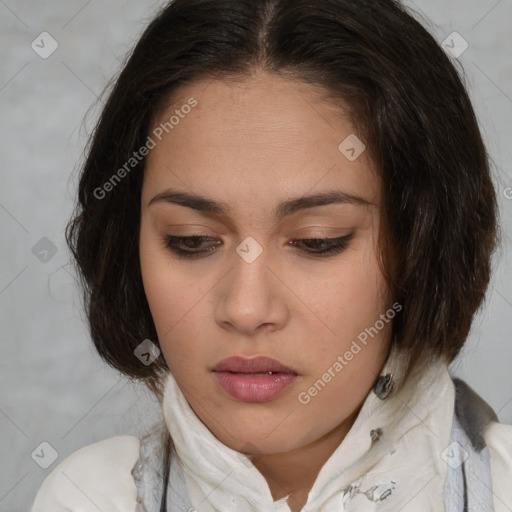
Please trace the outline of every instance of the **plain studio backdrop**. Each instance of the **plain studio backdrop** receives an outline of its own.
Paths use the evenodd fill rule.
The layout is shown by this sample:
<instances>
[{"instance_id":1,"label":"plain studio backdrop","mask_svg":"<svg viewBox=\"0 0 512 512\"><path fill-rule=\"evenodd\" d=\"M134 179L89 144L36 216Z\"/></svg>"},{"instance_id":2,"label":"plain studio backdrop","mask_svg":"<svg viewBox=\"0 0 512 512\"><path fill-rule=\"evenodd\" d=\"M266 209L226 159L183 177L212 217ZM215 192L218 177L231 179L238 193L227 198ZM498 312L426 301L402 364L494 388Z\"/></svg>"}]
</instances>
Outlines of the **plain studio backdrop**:
<instances>
[{"instance_id":1,"label":"plain studio backdrop","mask_svg":"<svg viewBox=\"0 0 512 512\"><path fill-rule=\"evenodd\" d=\"M1 312L0 381L0 511L27 512L44 477L67 455L85 445L117 434L139 434L160 414L149 393L141 385L134 386L101 361L89 339L64 237L64 227L70 215L76 191L78 166L87 137L99 112L97 106L83 119L147 24L163 0L45 0L0 0L0 144L1 160L0 219L1 231L0 302ZM454 374L466 380L494 408L502 422L512 423L512 269L508 261L512 240L512 62L510 58L512 0L406 0L406 4L416 9L439 44L451 36L467 42L465 51L453 59L463 64L469 89L494 165L493 171L500 203L503 244L495 256L495 270L484 307L476 318L466 349L452 367Z\"/></svg>"}]
</instances>

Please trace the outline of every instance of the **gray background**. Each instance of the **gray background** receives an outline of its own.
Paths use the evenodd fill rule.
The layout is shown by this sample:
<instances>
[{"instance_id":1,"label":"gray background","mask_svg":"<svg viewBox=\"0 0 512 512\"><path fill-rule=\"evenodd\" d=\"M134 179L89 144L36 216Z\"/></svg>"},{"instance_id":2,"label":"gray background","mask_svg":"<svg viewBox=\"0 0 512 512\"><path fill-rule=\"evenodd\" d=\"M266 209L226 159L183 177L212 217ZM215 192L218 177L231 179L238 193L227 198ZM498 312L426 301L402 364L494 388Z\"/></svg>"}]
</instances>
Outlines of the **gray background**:
<instances>
[{"instance_id":1,"label":"gray background","mask_svg":"<svg viewBox=\"0 0 512 512\"><path fill-rule=\"evenodd\" d=\"M2 330L0 349L0 511L19 512L28 510L43 479L66 455L87 444L119 433L140 434L160 413L146 388L131 383L101 362L89 339L63 233L75 197L77 170L87 137L97 116L98 108L90 108L162 1L87 0L0 0L0 145L2 185L0 191L0 301ZM502 216L503 245L495 256L495 272L485 305L477 318L463 355L452 365L453 373L465 379L491 404L503 422L512 423L512 345L509 340L512 323L512 270L508 260L511 246L512 196L511 147L512 91L511 36L512 0L419 0L406 2L429 20L428 27L440 43L453 31L459 32L470 46L459 58L467 75L468 87L492 157ZM30 47L33 40L47 30L60 46L49 58L43 59ZM58 452L58 459L47 469L40 468L30 455L45 440ZM57 252L45 262L38 259L31 249L46 236Z\"/></svg>"}]
</instances>

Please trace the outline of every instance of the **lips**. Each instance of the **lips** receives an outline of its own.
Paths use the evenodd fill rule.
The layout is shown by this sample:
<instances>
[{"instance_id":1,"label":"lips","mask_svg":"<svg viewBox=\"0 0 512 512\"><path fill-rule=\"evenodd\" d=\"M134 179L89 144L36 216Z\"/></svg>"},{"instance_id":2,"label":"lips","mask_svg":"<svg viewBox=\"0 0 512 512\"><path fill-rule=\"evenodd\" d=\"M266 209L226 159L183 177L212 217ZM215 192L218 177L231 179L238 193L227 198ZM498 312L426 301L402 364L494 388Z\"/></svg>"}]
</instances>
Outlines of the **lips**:
<instances>
[{"instance_id":1,"label":"lips","mask_svg":"<svg viewBox=\"0 0 512 512\"><path fill-rule=\"evenodd\" d=\"M292 369L271 358L262 356L250 359L247 359L239 356L235 356L222 360L214 367L213 371L218 372L229 372L237 374L249 374L258 375L256 374L266 375L276 373L297 375L297 373Z\"/></svg>"},{"instance_id":2,"label":"lips","mask_svg":"<svg viewBox=\"0 0 512 512\"><path fill-rule=\"evenodd\" d=\"M220 387L230 398L240 402L253 403L267 402L276 398L287 389L291 387L298 377L297 373L292 369L271 358L262 356L250 359L236 356L221 360L213 370L214 377Z\"/></svg>"}]
</instances>

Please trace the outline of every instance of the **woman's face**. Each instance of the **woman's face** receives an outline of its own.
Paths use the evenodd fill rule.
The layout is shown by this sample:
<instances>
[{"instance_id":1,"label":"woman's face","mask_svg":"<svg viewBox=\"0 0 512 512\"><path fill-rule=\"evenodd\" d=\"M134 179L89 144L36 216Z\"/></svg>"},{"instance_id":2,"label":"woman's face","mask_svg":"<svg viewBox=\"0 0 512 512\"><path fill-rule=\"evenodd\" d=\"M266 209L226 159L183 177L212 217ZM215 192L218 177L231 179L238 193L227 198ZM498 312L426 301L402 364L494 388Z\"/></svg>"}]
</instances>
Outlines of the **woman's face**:
<instances>
[{"instance_id":1,"label":"woman's face","mask_svg":"<svg viewBox=\"0 0 512 512\"><path fill-rule=\"evenodd\" d=\"M230 447L241 452L255 446L260 453L279 453L305 446L334 431L348 430L361 403L370 391L387 357L392 318L385 283L377 262L380 184L347 116L322 101L312 86L261 72L245 82L203 81L186 85L162 117L155 122L149 134L155 144L148 154L141 200L140 260L144 287L164 357L192 409L216 437ZM251 361L258 357L269 357L287 368L283 369L267 365L218 367L220 361L236 356ZM167 247L166 237L206 236L202 241L172 239ZM321 242L303 242L313 238L342 240ZM195 257L181 256L172 249L181 250ZM353 196L361 199L342 200Z\"/></svg>"}]
</instances>

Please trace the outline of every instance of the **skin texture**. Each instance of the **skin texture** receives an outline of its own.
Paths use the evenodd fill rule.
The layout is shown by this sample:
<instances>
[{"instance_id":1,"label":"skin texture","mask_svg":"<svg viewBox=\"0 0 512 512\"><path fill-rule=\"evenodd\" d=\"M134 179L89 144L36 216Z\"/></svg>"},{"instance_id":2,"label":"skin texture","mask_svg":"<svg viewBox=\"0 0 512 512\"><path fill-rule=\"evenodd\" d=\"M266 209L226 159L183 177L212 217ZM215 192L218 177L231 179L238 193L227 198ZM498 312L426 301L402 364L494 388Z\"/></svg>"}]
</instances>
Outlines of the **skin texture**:
<instances>
[{"instance_id":1,"label":"skin texture","mask_svg":"<svg viewBox=\"0 0 512 512\"><path fill-rule=\"evenodd\" d=\"M199 102L148 154L141 200L140 258L144 287L165 359L191 407L212 433L227 446L242 452L260 453L253 462L266 479L275 500L292 493L288 503L293 511L300 510L320 469L348 432L388 355L391 321L306 405L300 403L297 395L315 383L349 348L353 340L390 308L385 282L376 259L381 186L366 152L351 162L337 148L355 130L343 110L323 101L316 87L259 71L250 78L238 81L204 80L185 85L162 116L154 121L154 128L193 97ZM272 400L262 403L246 403L230 398L218 384L211 370L220 360L233 355L273 357L299 374L294 384ZM283 200L330 190L341 190L365 198L371 205L334 204L303 210L279 221L272 211ZM184 206L162 202L147 205L154 196L167 188L202 195L229 205L229 216L206 214ZM352 233L353 237L341 253L323 257L311 255L288 242L299 239L340 237ZM184 236L205 235L217 240L181 247L190 250L214 247L214 251L196 259L181 259L165 246L165 235ZM246 263L235 250L250 235L264 251L253 263Z\"/></svg>"}]
</instances>

